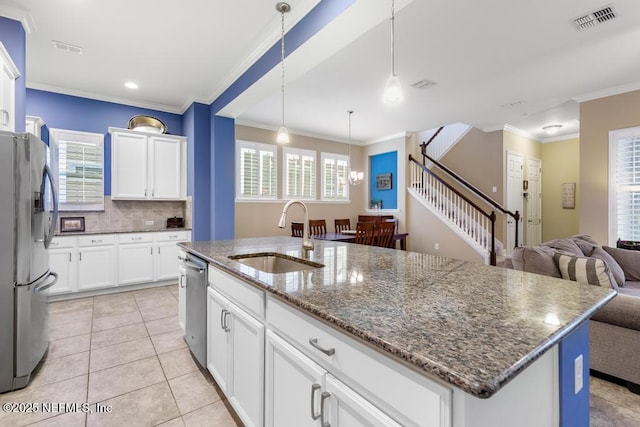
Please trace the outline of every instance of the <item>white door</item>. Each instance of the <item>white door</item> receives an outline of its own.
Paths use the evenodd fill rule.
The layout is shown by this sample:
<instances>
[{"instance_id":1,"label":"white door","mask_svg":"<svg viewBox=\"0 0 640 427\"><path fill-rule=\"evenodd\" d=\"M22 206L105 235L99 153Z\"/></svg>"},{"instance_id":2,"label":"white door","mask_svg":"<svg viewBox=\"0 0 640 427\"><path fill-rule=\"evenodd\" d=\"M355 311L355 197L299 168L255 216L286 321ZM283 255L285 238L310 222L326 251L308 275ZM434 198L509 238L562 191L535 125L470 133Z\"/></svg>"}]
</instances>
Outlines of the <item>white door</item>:
<instances>
[{"instance_id":1,"label":"white door","mask_svg":"<svg viewBox=\"0 0 640 427\"><path fill-rule=\"evenodd\" d=\"M155 280L168 280L175 279L178 275L178 256L180 249L175 242L167 242L165 243L161 243L157 245L157 252L156 273Z\"/></svg>"},{"instance_id":2,"label":"white door","mask_svg":"<svg viewBox=\"0 0 640 427\"><path fill-rule=\"evenodd\" d=\"M147 146L147 137L144 135L125 133L112 133L112 174L111 178L112 188L112 199L144 199L148 197L147 180L147 165L148 161Z\"/></svg>"},{"instance_id":3,"label":"white door","mask_svg":"<svg viewBox=\"0 0 640 427\"><path fill-rule=\"evenodd\" d=\"M232 336L231 357L233 386L233 395L228 398L245 426L263 426L264 378L264 325L232 303L230 304L231 318L229 322Z\"/></svg>"},{"instance_id":4,"label":"white door","mask_svg":"<svg viewBox=\"0 0 640 427\"><path fill-rule=\"evenodd\" d=\"M78 290L77 285L76 272L77 266L75 250L74 248L62 248L58 249L53 249L49 250L49 258L50 270L58 274L58 281L54 286L45 291L49 295L64 293L74 292Z\"/></svg>"},{"instance_id":5,"label":"white door","mask_svg":"<svg viewBox=\"0 0 640 427\"><path fill-rule=\"evenodd\" d=\"M115 284L114 272L115 258L115 247L112 245L106 246L84 247L79 249L78 274L78 288L81 290L114 286Z\"/></svg>"},{"instance_id":6,"label":"white door","mask_svg":"<svg viewBox=\"0 0 640 427\"><path fill-rule=\"evenodd\" d=\"M118 281L119 285L135 283L149 282L153 281L153 247L151 243L141 243L137 244L120 244L118 250L118 270L119 274ZM174 260L177 260L177 254ZM177 275L177 265L176 267L176 273Z\"/></svg>"},{"instance_id":7,"label":"white door","mask_svg":"<svg viewBox=\"0 0 640 427\"><path fill-rule=\"evenodd\" d=\"M396 422L360 395L330 374L326 374L326 390L330 395L330 405L329 414L325 414L325 421L330 418L330 425L333 427L400 427L401 425Z\"/></svg>"},{"instance_id":8,"label":"white door","mask_svg":"<svg viewBox=\"0 0 640 427\"><path fill-rule=\"evenodd\" d=\"M155 199L179 199L181 196L181 188L182 184L181 175L181 140L172 139L161 137L152 137L151 152L149 170L151 177L150 181L152 185L150 196Z\"/></svg>"},{"instance_id":9,"label":"white door","mask_svg":"<svg viewBox=\"0 0 640 427\"><path fill-rule=\"evenodd\" d=\"M515 213L517 211L522 217L523 213L522 185L523 181L523 157L520 153L516 153L508 151L506 158L507 181L506 182L506 206L508 210ZM507 255L510 255L512 250L516 245L516 239L515 220L507 215L507 236L506 249ZM518 223L518 239L517 246L522 245L522 218Z\"/></svg>"},{"instance_id":10,"label":"white door","mask_svg":"<svg viewBox=\"0 0 640 427\"><path fill-rule=\"evenodd\" d=\"M528 195L526 200L527 202L527 233L526 246L536 246L541 243L542 235L542 231L541 188L542 184L541 177L542 164L540 159L528 158L527 163Z\"/></svg>"},{"instance_id":11,"label":"white door","mask_svg":"<svg viewBox=\"0 0 640 427\"><path fill-rule=\"evenodd\" d=\"M231 386L230 369L230 357L231 335L228 326L230 312L228 311L229 301L215 290L208 288L207 313L207 368L215 379L218 385L227 396L231 395L233 391ZM188 288L189 283L185 284Z\"/></svg>"},{"instance_id":12,"label":"white door","mask_svg":"<svg viewBox=\"0 0 640 427\"><path fill-rule=\"evenodd\" d=\"M276 334L269 330L266 334L265 411L265 427L274 427L294 426L299 427L321 427L320 412L320 403L325 371L317 364L290 345Z\"/></svg>"}]
</instances>

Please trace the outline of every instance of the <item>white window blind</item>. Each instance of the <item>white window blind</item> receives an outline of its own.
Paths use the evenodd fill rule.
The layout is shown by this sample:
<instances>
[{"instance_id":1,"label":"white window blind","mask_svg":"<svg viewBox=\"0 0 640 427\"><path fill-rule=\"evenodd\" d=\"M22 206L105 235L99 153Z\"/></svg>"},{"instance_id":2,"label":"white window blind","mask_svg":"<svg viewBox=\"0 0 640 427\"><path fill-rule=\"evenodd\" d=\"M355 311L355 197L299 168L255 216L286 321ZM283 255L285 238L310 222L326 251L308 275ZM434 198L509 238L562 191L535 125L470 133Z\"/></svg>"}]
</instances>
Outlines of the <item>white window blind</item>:
<instances>
[{"instance_id":1,"label":"white window blind","mask_svg":"<svg viewBox=\"0 0 640 427\"><path fill-rule=\"evenodd\" d=\"M349 160L348 156L340 155L329 153L321 153L322 173L322 200L343 201L348 200L348 176Z\"/></svg>"},{"instance_id":2,"label":"white window blind","mask_svg":"<svg viewBox=\"0 0 640 427\"><path fill-rule=\"evenodd\" d=\"M640 127L634 134L620 135L615 140L615 197L613 201L615 205L615 237L624 240L640 241Z\"/></svg>"},{"instance_id":3,"label":"white window blind","mask_svg":"<svg viewBox=\"0 0 640 427\"><path fill-rule=\"evenodd\" d=\"M273 145L244 141L237 141L237 165L236 169L238 172L237 180L238 184L237 193L237 198L245 198L249 199L264 198L276 198L277 194L277 166L276 159L277 147Z\"/></svg>"},{"instance_id":4,"label":"white window blind","mask_svg":"<svg viewBox=\"0 0 640 427\"><path fill-rule=\"evenodd\" d=\"M52 149L52 165L57 181L59 197L59 209L70 211L83 211L104 210L104 152L103 135L83 132L52 129L50 133Z\"/></svg>"},{"instance_id":5,"label":"white window blind","mask_svg":"<svg viewBox=\"0 0 640 427\"><path fill-rule=\"evenodd\" d=\"M316 152L314 151L289 148L283 148L283 153L285 162L284 166L284 179L285 185L283 198L316 199Z\"/></svg>"}]
</instances>

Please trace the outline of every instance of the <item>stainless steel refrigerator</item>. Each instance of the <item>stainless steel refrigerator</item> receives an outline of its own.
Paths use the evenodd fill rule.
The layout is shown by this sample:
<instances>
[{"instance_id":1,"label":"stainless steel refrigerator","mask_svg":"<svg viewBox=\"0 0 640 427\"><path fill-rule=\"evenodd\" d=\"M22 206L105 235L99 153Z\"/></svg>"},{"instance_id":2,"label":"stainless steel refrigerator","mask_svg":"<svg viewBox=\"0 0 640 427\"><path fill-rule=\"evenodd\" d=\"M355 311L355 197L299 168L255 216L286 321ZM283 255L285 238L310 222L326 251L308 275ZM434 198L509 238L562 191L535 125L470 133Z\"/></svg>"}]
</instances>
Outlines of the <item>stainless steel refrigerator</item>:
<instances>
[{"instance_id":1,"label":"stainless steel refrigerator","mask_svg":"<svg viewBox=\"0 0 640 427\"><path fill-rule=\"evenodd\" d=\"M58 276L49 269L48 247L52 238L57 215L57 189L47 162L47 145L34 135L0 132L0 393L25 387L28 383L32 372L47 352L49 335L48 324L49 315L47 298L43 291L55 284Z\"/></svg>"}]
</instances>

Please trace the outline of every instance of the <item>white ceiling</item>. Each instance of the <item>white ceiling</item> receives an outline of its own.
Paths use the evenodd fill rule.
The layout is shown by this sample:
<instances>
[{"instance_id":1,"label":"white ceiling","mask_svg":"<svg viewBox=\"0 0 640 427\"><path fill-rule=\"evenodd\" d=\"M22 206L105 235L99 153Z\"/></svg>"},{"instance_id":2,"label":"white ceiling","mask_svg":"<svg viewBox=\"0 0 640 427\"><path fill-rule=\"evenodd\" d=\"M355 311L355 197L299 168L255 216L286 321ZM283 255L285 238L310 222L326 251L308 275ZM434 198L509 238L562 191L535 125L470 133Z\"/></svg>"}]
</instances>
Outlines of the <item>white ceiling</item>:
<instances>
[{"instance_id":1,"label":"white ceiling","mask_svg":"<svg viewBox=\"0 0 640 427\"><path fill-rule=\"evenodd\" d=\"M574 28L571 19L607 5L603 0L474 1L450 0L396 0L396 72L404 85L405 101L393 108L381 103L382 88L390 70L390 0L359 0L286 59L286 123L291 132L345 141L348 133L348 110L355 110L352 119L353 142L370 142L407 131L419 131L461 121L484 130L496 130L508 125L544 140L543 125L561 123L560 136L579 132L579 108L575 100L640 88L640 3L636 0L614 0L618 18L581 32ZM163 0L114 0L99 2L84 0L0 0L0 15L26 16L34 29L27 35L27 87L95 98L180 113L195 101L209 104L279 38L280 18L273 2L261 0L190 0L182 3ZM275 129L280 125L280 70L278 66L218 113L236 118L237 122ZM292 12L285 17L288 29L321 0L291 0ZM84 48L80 56L52 48L52 39ZM425 78L437 85L420 91L409 85ZM133 92L123 85L130 79L141 87Z\"/></svg>"}]
</instances>

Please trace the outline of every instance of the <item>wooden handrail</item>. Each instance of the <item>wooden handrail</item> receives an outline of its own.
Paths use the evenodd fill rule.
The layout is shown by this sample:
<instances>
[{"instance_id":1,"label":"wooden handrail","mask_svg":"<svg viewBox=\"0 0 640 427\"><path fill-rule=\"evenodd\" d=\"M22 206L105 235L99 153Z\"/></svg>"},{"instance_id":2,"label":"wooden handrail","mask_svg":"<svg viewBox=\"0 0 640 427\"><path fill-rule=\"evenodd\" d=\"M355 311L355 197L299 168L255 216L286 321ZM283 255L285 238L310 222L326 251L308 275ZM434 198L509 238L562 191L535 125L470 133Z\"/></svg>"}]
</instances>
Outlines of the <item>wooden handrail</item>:
<instances>
[{"instance_id":1,"label":"wooden handrail","mask_svg":"<svg viewBox=\"0 0 640 427\"><path fill-rule=\"evenodd\" d=\"M431 137L427 142L422 141L424 142L420 145L422 147L422 151L424 152L426 148L438 135L444 128L444 126L441 126Z\"/></svg>"}]
</instances>

